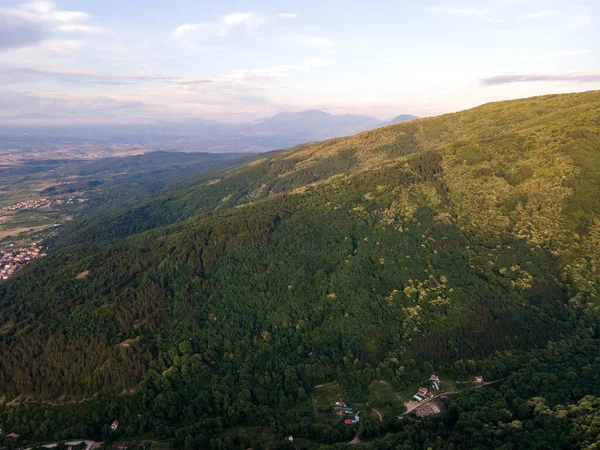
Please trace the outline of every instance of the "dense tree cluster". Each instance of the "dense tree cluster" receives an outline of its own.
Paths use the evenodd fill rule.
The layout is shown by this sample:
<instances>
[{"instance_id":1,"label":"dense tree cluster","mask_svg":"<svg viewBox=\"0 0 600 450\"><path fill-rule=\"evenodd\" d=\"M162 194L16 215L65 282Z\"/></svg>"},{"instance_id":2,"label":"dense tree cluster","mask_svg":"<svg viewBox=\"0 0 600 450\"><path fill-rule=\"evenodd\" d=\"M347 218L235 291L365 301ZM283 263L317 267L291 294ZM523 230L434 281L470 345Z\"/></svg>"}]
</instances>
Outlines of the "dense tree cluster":
<instances>
[{"instance_id":1,"label":"dense tree cluster","mask_svg":"<svg viewBox=\"0 0 600 450\"><path fill-rule=\"evenodd\" d=\"M0 393L6 403L0 410L0 425L33 441L88 437L111 440L148 436L170 440L176 448L256 448L286 445L282 439L288 434L340 449L358 433L374 448L593 448L600 394L598 282L596 264L600 259L600 225L593 209L577 205L579 189L594 190L595 183L580 181L573 149L595 143L593 101L598 93L486 106L470 112L396 126L274 154L195 185L166 190L156 198L78 222L81 229L53 240L50 254L0 286ZM382 422L366 417L359 426L317 422L311 396L315 385L336 380L349 401L363 401L371 382L384 379L400 391L422 381L435 369L459 380L481 373L486 379L510 378L496 387L477 389L449 399L443 416L422 420L387 418ZM265 429L269 440L237 431L241 429ZM112 434L107 425L117 417L123 426ZM61 405L38 404L31 400L52 401ZM560 117L551 108L562 106Z\"/></svg>"}]
</instances>

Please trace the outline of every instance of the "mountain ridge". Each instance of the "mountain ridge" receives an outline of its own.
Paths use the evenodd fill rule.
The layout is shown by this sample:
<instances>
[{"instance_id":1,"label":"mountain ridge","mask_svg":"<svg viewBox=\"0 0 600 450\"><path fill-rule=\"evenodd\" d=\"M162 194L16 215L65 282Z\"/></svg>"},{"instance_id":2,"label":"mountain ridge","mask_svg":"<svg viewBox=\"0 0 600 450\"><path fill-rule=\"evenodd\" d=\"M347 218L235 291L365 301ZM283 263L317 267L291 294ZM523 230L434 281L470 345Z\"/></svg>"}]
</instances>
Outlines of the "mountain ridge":
<instances>
[{"instance_id":1,"label":"mountain ridge","mask_svg":"<svg viewBox=\"0 0 600 450\"><path fill-rule=\"evenodd\" d=\"M502 396L481 389L450 401L442 420L406 421L367 426L404 436L414 449L414 436L427 434L432 447L441 428L457 428L444 438L453 445L485 446L498 435L481 431L498 426L516 439L533 439L514 423L518 418L526 432L538 424L543 436L552 430L534 414L542 391L549 408L582 406L586 396L600 396L597 376L584 367L597 367L600 323L600 220L599 199L600 92L539 97L484 105L467 111L387 126L349 137L308 144L269 154L194 184L164 191L157 197L74 225L51 244L50 256L32 263L0 287L0 357L0 391L9 399L22 395L54 400L61 394L73 397L136 389L131 399L108 394L86 408L104 408L105 403L117 402L134 435L152 430L181 447L188 437L203 449L228 428L269 425L281 440L290 433L324 444L351 441L354 431L314 410L314 386L337 380L345 398L360 404L376 380L384 380L400 392L415 388L435 370L463 381L480 374L489 379L510 377ZM17 413L12 420L23 434L40 435L36 420L25 422ZM63 426L79 430L74 414L51 420L50 431ZM93 423L98 431L107 420L103 414ZM564 383L551 394L544 386Z\"/></svg>"}]
</instances>

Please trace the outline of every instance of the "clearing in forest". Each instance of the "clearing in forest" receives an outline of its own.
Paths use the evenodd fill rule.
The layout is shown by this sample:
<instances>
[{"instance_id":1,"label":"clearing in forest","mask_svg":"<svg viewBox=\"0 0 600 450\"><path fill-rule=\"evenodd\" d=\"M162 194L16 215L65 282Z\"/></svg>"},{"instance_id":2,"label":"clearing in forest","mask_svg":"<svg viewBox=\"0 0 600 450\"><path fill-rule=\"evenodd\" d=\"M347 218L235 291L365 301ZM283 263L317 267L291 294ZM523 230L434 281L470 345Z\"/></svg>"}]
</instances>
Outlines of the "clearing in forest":
<instances>
[{"instance_id":1,"label":"clearing in forest","mask_svg":"<svg viewBox=\"0 0 600 450\"><path fill-rule=\"evenodd\" d=\"M401 414L406 410L403 403L404 399L400 392L397 391L392 385L385 381L381 380L375 380L369 387L369 406L376 410L384 416L393 415L397 416Z\"/></svg>"},{"instance_id":2,"label":"clearing in forest","mask_svg":"<svg viewBox=\"0 0 600 450\"><path fill-rule=\"evenodd\" d=\"M317 386L312 394L312 403L313 405L315 418L319 421L334 422L338 421L341 418L336 413L335 407L337 402L343 402L343 397L341 389L337 382L332 382L327 384Z\"/></svg>"}]
</instances>

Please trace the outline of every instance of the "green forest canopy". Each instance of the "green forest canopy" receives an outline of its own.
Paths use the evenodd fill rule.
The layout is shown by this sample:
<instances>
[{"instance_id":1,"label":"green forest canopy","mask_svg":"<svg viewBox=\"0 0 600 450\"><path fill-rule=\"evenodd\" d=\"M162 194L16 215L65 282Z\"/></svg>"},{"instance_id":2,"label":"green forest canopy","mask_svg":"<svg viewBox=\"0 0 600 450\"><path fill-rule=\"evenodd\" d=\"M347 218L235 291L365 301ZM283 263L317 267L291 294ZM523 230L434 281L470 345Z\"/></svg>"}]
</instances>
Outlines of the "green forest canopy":
<instances>
[{"instance_id":1,"label":"green forest canopy","mask_svg":"<svg viewBox=\"0 0 600 450\"><path fill-rule=\"evenodd\" d=\"M357 430L341 425L315 422L310 397L316 384L338 380L347 400L362 400L372 380L384 379L400 390L424 379L432 369L462 380L476 373L488 378L510 377L502 386L456 396L441 417L418 422L362 421L360 432L366 437L389 436L372 444L373 448L491 448L555 448L596 448L600 391L598 342L600 233L598 152L600 148L600 91L488 104L468 111L390 126L351 137L307 145L271 154L202 182L169 189L136 204L77 222L50 243L49 257L36 261L0 287L0 394L6 400L89 401L53 407L32 402L0 408L0 424L31 441L77 437L112 438L106 427L117 415L123 424L120 436L170 439L177 448L231 448L266 445L226 432L233 427L268 427L277 446L288 432L324 445L350 441ZM86 279L75 277L89 269Z\"/></svg>"}]
</instances>

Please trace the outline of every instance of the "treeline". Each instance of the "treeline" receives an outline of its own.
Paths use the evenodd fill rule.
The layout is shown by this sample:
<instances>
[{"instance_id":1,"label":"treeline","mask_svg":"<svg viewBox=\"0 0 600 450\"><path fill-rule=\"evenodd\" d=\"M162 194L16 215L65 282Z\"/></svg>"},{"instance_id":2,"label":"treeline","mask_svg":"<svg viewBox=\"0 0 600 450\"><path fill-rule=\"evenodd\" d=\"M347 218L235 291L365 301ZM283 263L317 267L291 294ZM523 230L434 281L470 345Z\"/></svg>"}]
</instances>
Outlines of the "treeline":
<instances>
[{"instance_id":1,"label":"treeline","mask_svg":"<svg viewBox=\"0 0 600 450\"><path fill-rule=\"evenodd\" d=\"M600 443L600 347L596 339L563 341L532 352L508 352L490 357L473 368L491 376L495 374L509 377L496 385L469 390L447 398L442 415L418 419L413 416L387 417L382 422L365 415L357 427L314 422L309 388L294 390L295 375L270 372L281 389L277 393L265 392L258 405L253 395L272 382L243 372L237 379L248 381L237 397L230 397L228 381L209 377L204 360L197 354L189 355L187 345L180 345L180 370L171 369L161 375L151 371L135 394L119 396L107 391L90 401L57 407L31 404L9 406L0 410L0 421L6 428L40 440L63 440L82 435L107 442L135 440L140 436L158 436L169 439L174 448L236 449L241 445L251 445L257 448L288 448L284 438L289 434L306 439L322 450L353 447L334 443L350 441L356 433L363 440L375 440L366 447L372 449L439 449L480 448L523 449L592 449ZM227 429L240 421L247 427L263 424L271 438L267 442L242 434L238 436L227 433ZM117 417L121 422L120 429L113 433L107 427ZM13 449L20 442L4 438L4 444ZM455 376L462 370L457 365Z\"/></svg>"}]
</instances>

